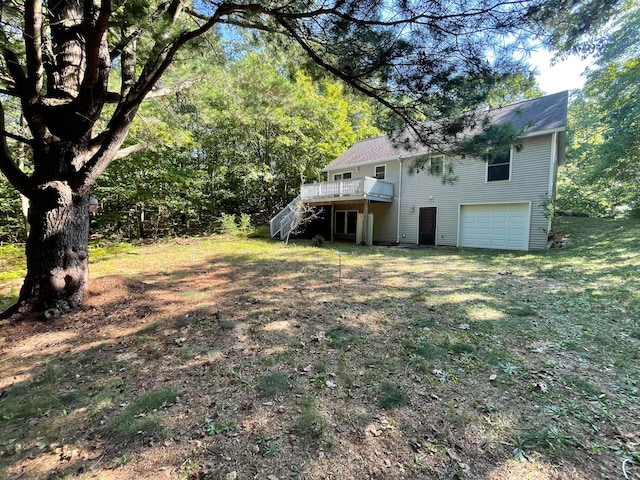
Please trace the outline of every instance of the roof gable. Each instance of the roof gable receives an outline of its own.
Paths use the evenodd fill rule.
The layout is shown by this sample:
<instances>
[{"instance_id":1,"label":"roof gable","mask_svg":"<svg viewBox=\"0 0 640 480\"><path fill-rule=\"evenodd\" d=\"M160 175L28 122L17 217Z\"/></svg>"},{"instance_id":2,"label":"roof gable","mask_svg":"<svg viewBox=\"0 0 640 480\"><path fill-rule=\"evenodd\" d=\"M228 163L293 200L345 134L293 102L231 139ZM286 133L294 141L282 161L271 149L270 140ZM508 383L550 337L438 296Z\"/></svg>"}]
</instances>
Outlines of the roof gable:
<instances>
[{"instance_id":1,"label":"roof gable","mask_svg":"<svg viewBox=\"0 0 640 480\"><path fill-rule=\"evenodd\" d=\"M517 129L524 129L525 135L530 136L537 132L556 131L565 130L567 121L568 91L562 92L486 111L491 124L503 124L510 123ZM409 149L394 145L390 136L386 135L360 141L353 145L342 155L327 165L324 170L333 170L349 166L392 159L405 155L414 155L422 152Z\"/></svg>"}]
</instances>

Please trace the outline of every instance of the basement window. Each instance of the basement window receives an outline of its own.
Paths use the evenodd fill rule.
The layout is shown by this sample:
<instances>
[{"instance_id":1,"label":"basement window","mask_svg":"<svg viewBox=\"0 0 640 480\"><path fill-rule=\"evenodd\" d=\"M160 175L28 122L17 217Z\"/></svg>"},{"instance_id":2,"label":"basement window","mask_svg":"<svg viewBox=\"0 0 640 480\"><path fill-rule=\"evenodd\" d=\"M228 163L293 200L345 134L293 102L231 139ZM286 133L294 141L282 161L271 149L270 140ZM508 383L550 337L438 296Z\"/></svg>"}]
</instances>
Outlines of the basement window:
<instances>
[{"instance_id":1,"label":"basement window","mask_svg":"<svg viewBox=\"0 0 640 480\"><path fill-rule=\"evenodd\" d=\"M349 234L356 235L357 220L357 211L335 211L335 234Z\"/></svg>"}]
</instances>

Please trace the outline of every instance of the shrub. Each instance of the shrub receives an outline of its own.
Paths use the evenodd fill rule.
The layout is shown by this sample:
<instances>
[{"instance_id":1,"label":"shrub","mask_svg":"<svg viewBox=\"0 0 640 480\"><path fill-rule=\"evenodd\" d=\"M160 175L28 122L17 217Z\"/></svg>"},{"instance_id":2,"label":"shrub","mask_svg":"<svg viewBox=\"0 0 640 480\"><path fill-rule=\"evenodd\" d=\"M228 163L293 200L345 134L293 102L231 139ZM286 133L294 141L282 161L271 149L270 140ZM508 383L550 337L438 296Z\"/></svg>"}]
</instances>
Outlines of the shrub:
<instances>
[{"instance_id":1,"label":"shrub","mask_svg":"<svg viewBox=\"0 0 640 480\"><path fill-rule=\"evenodd\" d=\"M239 221L238 232L238 233L244 236L250 235L249 234L251 230L250 221L251 219L249 215L245 213L241 214Z\"/></svg>"},{"instance_id":2,"label":"shrub","mask_svg":"<svg viewBox=\"0 0 640 480\"><path fill-rule=\"evenodd\" d=\"M238 227L236 223L236 219L235 215L229 214L225 214L223 213L220 218L222 232L226 234L237 234L238 230Z\"/></svg>"},{"instance_id":3,"label":"shrub","mask_svg":"<svg viewBox=\"0 0 640 480\"><path fill-rule=\"evenodd\" d=\"M312 239L312 245L319 248L322 247L325 241L324 237L323 236L318 234L319 235L315 235Z\"/></svg>"}]
</instances>

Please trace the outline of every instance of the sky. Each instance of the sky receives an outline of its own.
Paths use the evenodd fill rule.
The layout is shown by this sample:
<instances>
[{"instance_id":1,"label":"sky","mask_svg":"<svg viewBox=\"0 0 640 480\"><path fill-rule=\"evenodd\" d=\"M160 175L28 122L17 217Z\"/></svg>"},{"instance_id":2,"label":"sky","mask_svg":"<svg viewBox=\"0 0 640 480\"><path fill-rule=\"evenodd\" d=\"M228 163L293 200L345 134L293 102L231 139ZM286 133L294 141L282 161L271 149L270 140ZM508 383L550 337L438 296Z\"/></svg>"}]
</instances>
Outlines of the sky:
<instances>
[{"instance_id":1,"label":"sky","mask_svg":"<svg viewBox=\"0 0 640 480\"><path fill-rule=\"evenodd\" d=\"M551 66L552 53L546 51L540 50L531 55L530 62L532 65L536 66L539 73L536 77L540 88L547 94L551 94L566 90L570 90L583 87L585 79L581 74L590 63L574 56L569 57L568 59Z\"/></svg>"}]
</instances>

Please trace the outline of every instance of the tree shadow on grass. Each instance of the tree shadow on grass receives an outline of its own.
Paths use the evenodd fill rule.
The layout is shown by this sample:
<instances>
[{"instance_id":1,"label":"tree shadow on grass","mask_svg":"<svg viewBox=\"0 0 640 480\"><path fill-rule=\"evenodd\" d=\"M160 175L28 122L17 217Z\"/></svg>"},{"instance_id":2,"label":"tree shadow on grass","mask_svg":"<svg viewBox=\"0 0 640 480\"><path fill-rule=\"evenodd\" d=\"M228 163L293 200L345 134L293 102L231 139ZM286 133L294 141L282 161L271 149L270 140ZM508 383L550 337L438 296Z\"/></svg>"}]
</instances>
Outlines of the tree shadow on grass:
<instances>
[{"instance_id":1,"label":"tree shadow on grass","mask_svg":"<svg viewBox=\"0 0 640 480\"><path fill-rule=\"evenodd\" d=\"M442 257L393 256L399 267L377 252L371 259L360 253L344 265L344 281L337 287L333 256L311 255L304 259L258 258L252 255L216 255L188 266L141 274L132 279L115 276L93 281L93 294L83 309L54 324L3 325L1 420L4 455L0 462L7 475L23 474L33 479L99 474L106 478L137 478L155 471L186 478L223 478L234 470L242 477L303 474L310 478L321 478L329 471L342 478L453 477L463 463L473 465L475 478L484 478L508 459L519 432L531 425L529 415L540 415L533 407L546 400L530 387L541 356L535 357L521 345L515 345L507 358L509 336L499 336L509 313L474 323L468 308L486 304L505 311L510 304L502 295L511 280L498 276L478 276L481 285L501 284L502 290L461 281L469 275L440 268ZM591 460L557 444L551 453L544 442L537 447L549 462L559 461L576 468L574 478L589 478L579 469ZM391 389L402 393L402 401L385 402ZM261 395L275 378L279 381L268 397ZM426 345L436 345L438 355L430 355ZM495 370L497 387L486 379ZM20 408L28 397L33 403Z\"/></svg>"}]
</instances>

